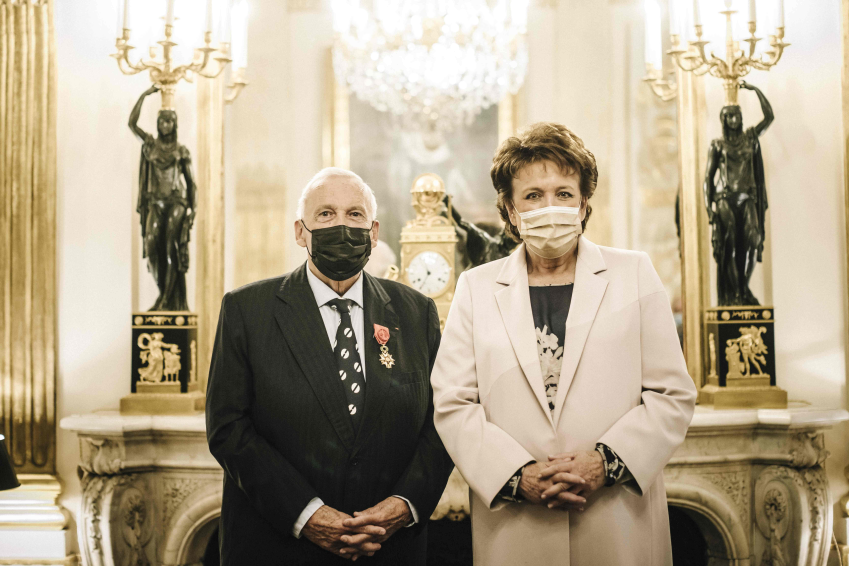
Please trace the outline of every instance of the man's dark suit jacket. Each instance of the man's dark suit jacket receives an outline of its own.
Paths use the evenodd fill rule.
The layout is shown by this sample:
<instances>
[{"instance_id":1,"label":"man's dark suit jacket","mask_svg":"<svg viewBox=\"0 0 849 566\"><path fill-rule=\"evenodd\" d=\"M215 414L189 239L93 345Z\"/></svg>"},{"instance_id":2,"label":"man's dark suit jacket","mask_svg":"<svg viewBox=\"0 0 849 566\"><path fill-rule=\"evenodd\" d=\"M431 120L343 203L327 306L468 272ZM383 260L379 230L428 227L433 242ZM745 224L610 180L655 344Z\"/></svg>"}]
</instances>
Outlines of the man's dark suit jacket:
<instances>
[{"instance_id":1,"label":"man's dark suit jacket","mask_svg":"<svg viewBox=\"0 0 849 566\"><path fill-rule=\"evenodd\" d=\"M434 427L432 394L429 378L441 338L438 317L434 301L404 285L364 273L364 362L366 366L366 399L360 429L355 433L328 336L307 278L306 264L282 277L252 284L224 295L209 375L206 410L209 449L225 470L220 533L221 565L341 564L350 562L319 548L302 536L298 540L290 533L299 515L314 497L320 497L326 505L349 514L367 509L393 494L404 497L416 507L420 524L399 530L373 558L360 558L366 564L425 564L426 524L439 500L453 466ZM390 369L379 363L380 347L373 335L375 323L390 329L388 348L396 364Z\"/></svg>"}]
</instances>

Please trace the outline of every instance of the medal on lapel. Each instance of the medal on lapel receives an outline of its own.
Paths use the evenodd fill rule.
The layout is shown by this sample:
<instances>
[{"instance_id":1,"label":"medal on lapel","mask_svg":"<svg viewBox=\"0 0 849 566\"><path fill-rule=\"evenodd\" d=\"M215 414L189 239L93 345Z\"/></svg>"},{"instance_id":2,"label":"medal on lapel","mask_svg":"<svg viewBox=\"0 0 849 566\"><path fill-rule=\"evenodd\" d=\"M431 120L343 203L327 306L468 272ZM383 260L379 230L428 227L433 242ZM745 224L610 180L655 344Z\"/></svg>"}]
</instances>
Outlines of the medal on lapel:
<instances>
[{"instance_id":1,"label":"medal on lapel","mask_svg":"<svg viewBox=\"0 0 849 566\"><path fill-rule=\"evenodd\" d=\"M379 359L380 363L389 369L393 366L395 362L386 345L390 337L389 331L386 327L376 324L374 324L375 331L374 336L376 340L381 347L381 353Z\"/></svg>"}]
</instances>

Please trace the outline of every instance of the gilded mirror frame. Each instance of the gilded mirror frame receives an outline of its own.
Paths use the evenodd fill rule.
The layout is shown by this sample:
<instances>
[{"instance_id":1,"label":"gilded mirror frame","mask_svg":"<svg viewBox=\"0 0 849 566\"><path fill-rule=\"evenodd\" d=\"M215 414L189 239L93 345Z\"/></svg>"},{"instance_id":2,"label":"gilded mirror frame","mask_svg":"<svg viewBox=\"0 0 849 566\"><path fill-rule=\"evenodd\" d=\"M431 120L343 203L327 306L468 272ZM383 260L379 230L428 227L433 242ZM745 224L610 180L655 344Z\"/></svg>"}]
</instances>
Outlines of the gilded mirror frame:
<instances>
[{"instance_id":1,"label":"gilded mirror frame","mask_svg":"<svg viewBox=\"0 0 849 566\"><path fill-rule=\"evenodd\" d=\"M326 84L323 119L322 144L322 167L338 167L350 170L350 128L349 91L346 86L338 83L333 72L330 49L326 57ZM518 94L505 97L498 105L498 137L499 143L512 135L523 125L524 117L521 111L522 89Z\"/></svg>"}]
</instances>

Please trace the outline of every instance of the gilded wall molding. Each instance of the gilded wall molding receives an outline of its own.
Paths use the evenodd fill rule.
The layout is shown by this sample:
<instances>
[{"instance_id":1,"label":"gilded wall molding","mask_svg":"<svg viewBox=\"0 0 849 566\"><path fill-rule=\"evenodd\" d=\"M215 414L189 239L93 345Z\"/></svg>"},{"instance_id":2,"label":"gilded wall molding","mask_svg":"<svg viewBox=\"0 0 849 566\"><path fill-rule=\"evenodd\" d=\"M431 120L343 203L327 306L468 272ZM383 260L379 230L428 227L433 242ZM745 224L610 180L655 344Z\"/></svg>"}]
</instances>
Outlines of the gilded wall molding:
<instances>
[{"instance_id":1,"label":"gilded wall molding","mask_svg":"<svg viewBox=\"0 0 849 566\"><path fill-rule=\"evenodd\" d=\"M842 28L842 111L844 146L844 171L843 175L844 191L844 225L846 246L843 251L849 250L849 0L842 0L841 10ZM841 498L840 505L843 518L849 518L849 492ZM844 544L841 548L842 558L849 559L849 545ZM847 287L849 287L849 261L845 261ZM844 469L844 476L849 480L849 464ZM844 345L849 352L849 340ZM845 377L849 380L849 374Z\"/></svg>"},{"instance_id":2,"label":"gilded wall molding","mask_svg":"<svg viewBox=\"0 0 849 566\"><path fill-rule=\"evenodd\" d=\"M197 137L198 205L196 295L196 310L198 314L198 330L197 375L200 381L201 391L205 392L213 345L224 288L224 253L225 223L223 142L224 76L212 79L197 77Z\"/></svg>"},{"instance_id":3,"label":"gilded wall molding","mask_svg":"<svg viewBox=\"0 0 849 566\"><path fill-rule=\"evenodd\" d=\"M679 210L680 214L681 278L684 333L684 350L688 371L698 390L704 383L706 351L702 317L705 308L709 303L709 277L708 255L705 247L709 241L707 217L702 202L701 182L703 177L705 148L704 135L705 105L702 78L677 69L676 78L679 89L677 100L678 112L679 175L681 187Z\"/></svg>"},{"instance_id":4,"label":"gilded wall molding","mask_svg":"<svg viewBox=\"0 0 849 566\"><path fill-rule=\"evenodd\" d=\"M53 474L55 469L55 443L56 209L56 63L52 0L0 0L0 432L6 436L10 453L18 472Z\"/></svg>"},{"instance_id":5,"label":"gilded wall molding","mask_svg":"<svg viewBox=\"0 0 849 566\"><path fill-rule=\"evenodd\" d=\"M350 169L351 142L350 137L350 93L346 85L338 83L333 69L331 49L328 49L325 62L325 87L322 132L322 167L339 167L345 169ZM498 104L498 138L500 142L513 135L526 124L524 87L515 95L509 94Z\"/></svg>"}]
</instances>

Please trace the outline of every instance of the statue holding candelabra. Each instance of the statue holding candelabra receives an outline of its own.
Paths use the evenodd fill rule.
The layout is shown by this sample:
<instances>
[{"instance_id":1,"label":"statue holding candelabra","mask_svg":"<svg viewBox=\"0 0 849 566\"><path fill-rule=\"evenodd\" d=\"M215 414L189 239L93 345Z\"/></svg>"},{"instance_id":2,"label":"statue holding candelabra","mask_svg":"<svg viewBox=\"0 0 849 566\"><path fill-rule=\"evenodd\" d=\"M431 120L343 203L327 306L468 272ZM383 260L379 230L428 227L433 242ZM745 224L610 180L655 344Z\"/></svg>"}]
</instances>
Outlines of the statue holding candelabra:
<instances>
[{"instance_id":1,"label":"statue holding candelabra","mask_svg":"<svg viewBox=\"0 0 849 566\"><path fill-rule=\"evenodd\" d=\"M132 363L131 394L121 399L121 412L130 414L189 413L203 410L204 398L198 377L199 369L198 357L202 344L199 334L199 315L189 310L187 280L189 265L189 241L198 211L199 195L210 201L209 193L221 190L209 165L223 149L214 147L216 136L207 134L196 151L204 162L199 164L204 193L200 194L192 163L192 152L178 141L178 118L175 106L176 88L181 81L193 82L197 76L215 80L230 66L230 85L216 87L206 82L203 92L206 98L219 97L206 108L220 108L221 104L232 102L246 84L245 77L248 21L246 0L206 0L206 11L199 10L197 5L168 0L162 3L162 14L152 10L140 10L131 17L131 7L139 5L128 0L115 0L118 7L118 28L113 56L122 74L133 75L148 71L152 85L141 95L130 113L129 128L142 143L139 167L137 210L141 224L142 254L158 288L158 296L150 310L132 313ZM161 107L157 115L155 135L138 126L145 99L155 93L161 94ZM155 30L148 45L133 45L133 29ZM222 123L209 124L215 117L207 117L207 132L222 129ZM198 42L193 45L178 44L191 36ZM141 47L142 56L133 57L136 47Z\"/></svg>"},{"instance_id":2,"label":"statue holding candelabra","mask_svg":"<svg viewBox=\"0 0 849 566\"><path fill-rule=\"evenodd\" d=\"M698 157L690 151L682 152L682 170L690 181L682 184L681 199L682 226L690 255L685 259L684 296L689 305L684 316L700 319L700 324L685 324L685 351L701 357L705 379L699 402L719 408L763 407L780 408L787 406L787 393L776 386L775 363L774 308L762 305L749 287L756 264L762 261L766 236L765 223L768 202L760 137L773 121L775 114L762 91L743 80L752 70L767 71L778 64L788 43L784 41L784 0L772 0L775 28L762 50L758 35L757 0L748 0L748 36L739 41L734 35L735 0L724 0L724 57L707 48L700 0L689 3L669 1L670 50L666 51L679 69L677 83L664 78L661 10L658 0L645 0L646 60L647 74L645 80L657 97L665 101L679 98L679 116L694 116L692 89L683 101L679 83L690 73L694 76L710 75L722 81L726 100L720 114L723 135L710 143L706 171L693 171L698 165ZM711 233L712 254L716 264L717 307L709 307L703 303L701 286L702 256L701 239L697 209L705 205ZM737 94L741 88L756 93L764 118L756 126L745 129ZM739 345L743 339L752 341L752 328L757 330L758 372L742 372L737 369L747 363L746 353ZM698 135L694 119L684 119L683 136ZM691 90L694 84L688 77L686 83Z\"/></svg>"},{"instance_id":3,"label":"statue holding candelabra","mask_svg":"<svg viewBox=\"0 0 849 566\"><path fill-rule=\"evenodd\" d=\"M159 111L157 122L157 137L152 136L137 125L145 97L160 90L154 85L141 95L130 115L129 127L143 143L140 157L139 184L137 211L140 216L143 243L142 252L159 290L159 296L149 311L188 311L186 284L186 274L189 264L188 244L197 206L197 188L192 170L191 155L188 149L177 141L177 116L176 111L164 108Z\"/></svg>"},{"instance_id":4,"label":"statue holding candelabra","mask_svg":"<svg viewBox=\"0 0 849 566\"><path fill-rule=\"evenodd\" d=\"M765 238L765 213L768 206L759 136L768 128L774 118L771 106L762 92L757 87L741 81L741 88L754 91L759 98L764 118L759 124L744 131L742 112L738 105L724 106L720 114L723 136L710 143L704 186L704 197L712 233L713 256L717 265L717 282L718 304L722 306L747 305L761 305L748 286L757 261L761 263Z\"/></svg>"}]
</instances>

